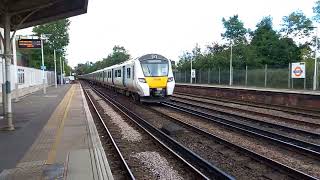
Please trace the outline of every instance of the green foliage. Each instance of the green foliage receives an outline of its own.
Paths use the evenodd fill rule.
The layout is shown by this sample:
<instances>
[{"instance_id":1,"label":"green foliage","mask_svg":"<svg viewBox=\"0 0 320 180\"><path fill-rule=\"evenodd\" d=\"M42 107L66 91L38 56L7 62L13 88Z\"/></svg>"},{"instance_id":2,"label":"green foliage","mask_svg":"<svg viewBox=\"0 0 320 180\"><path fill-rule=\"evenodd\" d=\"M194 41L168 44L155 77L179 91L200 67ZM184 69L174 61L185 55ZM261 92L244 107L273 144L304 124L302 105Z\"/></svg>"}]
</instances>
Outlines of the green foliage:
<instances>
[{"instance_id":1,"label":"green foliage","mask_svg":"<svg viewBox=\"0 0 320 180\"><path fill-rule=\"evenodd\" d=\"M243 22L240 21L238 17L238 15L234 15L233 17L230 17L227 21L224 17L222 20L225 30L226 31L222 34L221 34L223 38L228 40L229 41L233 41L234 44L244 43L246 42L246 38L245 35L247 34L247 30L244 26Z\"/></svg>"},{"instance_id":2,"label":"green foliage","mask_svg":"<svg viewBox=\"0 0 320 180\"><path fill-rule=\"evenodd\" d=\"M313 7L313 11L315 14L314 19L318 22L320 22L320 1L319 0L315 2L315 6Z\"/></svg>"},{"instance_id":3,"label":"green foliage","mask_svg":"<svg viewBox=\"0 0 320 180\"><path fill-rule=\"evenodd\" d=\"M294 40L286 36L282 37L278 32L273 29L272 17L268 16L263 18L257 25L255 30L245 30L242 23L238 18L238 16L233 16L227 21L223 18L223 22L226 32L221 36L225 39L230 40L234 40L232 53L233 55L233 67L236 69L245 69L246 65L252 68L264 68L264 65L267 64L272 67L280 67L287 68L289 62L301 61L310 56L311 50L308 43L298 46L297 46ZM193 66L197 69L228 69L230 60L231 48L229 44L222 44L214 43L206 47L205 51L202 52L199 47L196 46L191 52L186 51L180 58L177 68L179 70L186 71L190 71L190 61L193 60ZM249 31L251 41L244 39ZM293 31L302 32L300 25L298 30Z\"/></svg>"},{"instance_id":4,"label":"green foliage","mask_svg":"<svg viewBox=\"0 0 320 180\"><path fill-rule=\"evenodd\" d=\"M311 31L313 30L312 25L312 21L308 18L306 17L302 11L295 11L297 12L293 12L288 16L283 17L283 21L284 23L282 24L283 28L282 27L281 32L284 32L286 36L290 36L291 35L294 37L304 38L309 36Z\"/></svg>"},{"instance_id":5,"label":"green foliage","mask_svg":"<svg viewBox=\"0 0 320 180\"><path fill-rule=\"evenodd\" d=\"M117 64L121 63L130 59L130 55L126 49L122 46L114 46L113 48L113 52L106 57L108 58L104 58L100 61L95 62L97 63L88 62L84 64L78 64L76 68L75 67L75 72L79 75L90 73L97 70L101 69Z\"/></svg>"},{"instance_id":6,"label":"green foliage","mask_svg":"<svg viewBox=\"0 0 320 180\"><path fill-rule=\"evenodd\" d=\"M72 68L67 65L67 61L65 58L65 49L69 42L69 28L70 22L68 19L64 19L37 26L32 29L34 35L41 37L41 34L47 38L47 40L44 40L44 55L45 65L48 70L54 70L54 63L53 56L54 50L56 50L57 64L57 72L60 73L60 65L59 58L61 57L65 62L65 71L68 76ZM41 54L41 50L37 49L33 50L28 49L26 50L22 50L22 53L26 54L29 58L28 66L36 68L40 68L42 63Z\"/></svg>"}]
</instances>

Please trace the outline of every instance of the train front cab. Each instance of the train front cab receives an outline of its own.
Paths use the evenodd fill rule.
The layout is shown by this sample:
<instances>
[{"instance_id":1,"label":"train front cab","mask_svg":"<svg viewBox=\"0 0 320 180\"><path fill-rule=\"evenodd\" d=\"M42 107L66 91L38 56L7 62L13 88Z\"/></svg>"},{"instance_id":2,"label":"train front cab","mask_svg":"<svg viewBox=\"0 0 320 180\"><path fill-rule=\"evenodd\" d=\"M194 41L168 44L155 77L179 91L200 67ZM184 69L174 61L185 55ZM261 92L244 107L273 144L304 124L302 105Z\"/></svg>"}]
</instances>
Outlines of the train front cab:
<instances>
[{"instance_id":1,"label":"train front cab","mask_svg":"<svg viewBox=\"0 0 320 180\"><path fill-rule=\"evenodd\" d=\"M175 83L173 75L170 61L166 59L143 59L138 62L140 67L141 72L138 72L142 78L138 78L138 86L140 93L139 92L141 102L162 102L167 100L173 93Z\"/></svg>"}]
</instances>

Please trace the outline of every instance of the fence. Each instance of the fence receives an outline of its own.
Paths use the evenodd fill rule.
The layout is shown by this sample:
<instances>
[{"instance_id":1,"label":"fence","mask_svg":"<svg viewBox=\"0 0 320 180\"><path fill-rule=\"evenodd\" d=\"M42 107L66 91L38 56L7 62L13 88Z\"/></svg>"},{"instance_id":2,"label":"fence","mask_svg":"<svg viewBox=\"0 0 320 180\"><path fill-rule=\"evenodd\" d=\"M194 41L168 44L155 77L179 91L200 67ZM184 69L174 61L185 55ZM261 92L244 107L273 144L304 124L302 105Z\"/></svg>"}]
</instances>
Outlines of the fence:
<instances>
[{"instance_id":1,"label":"fence","mask_svg":"<svg viewBox=\"0 0 320 180\"><path fill-rule=\"evenodd\" d=\"M43 83L42 74L42 70L33 68L18 66L17 65L17 69L12 65L10 66L11 78L11 90L15 90L15 74L16 72L18 87L20 89L35 86L44 84ZM50 86L54 84L54 72L50 71L45 71L45 76L46 84ZM3 79L2 64L0 60L0 84L4 83L3 82ZM0 87L0 93L2 89Z\"/></svg>"},{"instance_id":2,"label":"fence","mask_svg":"<svg viewBox=\"0 0 320 180\"><path fill-rule=\"evenodd\" d=\"M310 67L307 67L305 79L295 79L291 78L291 72L289 66L286 68L270 67L266 66L265 68L252 68L248 67L241 69L233 69L233 85L236 86L261 87L272 88L286 88L303 89L307 89L311 90L313 87L313 75L314 69ZM196 78L193 78L193 83L204 84L210 84L229 85L230 73L229 69L225 68L213 68L215 69L196 70ZM191 74L189 70L185 71L175 71L174 73L175 81L178 83L190 83L190 78ZM316 82L319 84L319 75Z\"/></svg>"}]
</instances>

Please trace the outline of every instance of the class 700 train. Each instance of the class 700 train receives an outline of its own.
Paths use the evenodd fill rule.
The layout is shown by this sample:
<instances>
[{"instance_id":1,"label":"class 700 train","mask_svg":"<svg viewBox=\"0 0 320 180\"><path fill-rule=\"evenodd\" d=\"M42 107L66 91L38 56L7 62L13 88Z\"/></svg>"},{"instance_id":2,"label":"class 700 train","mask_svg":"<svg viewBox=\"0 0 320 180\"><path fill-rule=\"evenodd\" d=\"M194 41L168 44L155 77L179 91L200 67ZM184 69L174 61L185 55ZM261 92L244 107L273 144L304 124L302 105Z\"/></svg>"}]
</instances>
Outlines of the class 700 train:
<instances>
[{"instance_id":1,"label":"class 700 train","mask_svg":"<svg viewBox=\"0 0 320 180\"><path fill-rule=\"evenodd\" d=\"M148 102L159 102L166 101L173 93L175 85L175 82L172 70L171 61L161 55L157 54L148 54L132 60L129 60L122 63L105 68L79 77L81 79L85 79L93 83L97 83L114 90L122 93L128 96L132 96L135 101Z\"/></svg>"}]
</instances>

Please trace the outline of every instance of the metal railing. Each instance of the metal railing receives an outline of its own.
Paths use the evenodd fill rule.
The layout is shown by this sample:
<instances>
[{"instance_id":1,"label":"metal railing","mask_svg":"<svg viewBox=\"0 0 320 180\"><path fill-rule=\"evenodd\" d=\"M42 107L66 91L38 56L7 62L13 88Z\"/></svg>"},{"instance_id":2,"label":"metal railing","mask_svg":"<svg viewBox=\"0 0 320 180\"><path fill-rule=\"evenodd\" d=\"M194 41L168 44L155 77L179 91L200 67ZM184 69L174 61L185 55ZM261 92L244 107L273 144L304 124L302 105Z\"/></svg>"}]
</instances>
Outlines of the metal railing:
<instances>
[{"instance_id":1,"label":"metal railing","mask_svg":"<svg viewBox=\"0 0 320 180\"><path fill-rule=\"evenodd\" d=\"M269 88L290 89L303 89L312 90L313 86L313 71L314 71L312 67L307 67L306 74L306 78L302 79L295 79L291 78L291 72L289 68L290 64L288 67L278 67L266 66L263 68L252 68L248 66L244 68L233 68L233 86L261 87ZM206 84L225 85L229 85L230 72L228 68L214 68L212 69L196 69L196 77L192 79L194 84ZM190 70L180 71L174 71L174 75L176 83L190 83L190 77L191 73ZM317 90L319 90L319 81L320 79L318 74L317 83Z\"/></svg>"}]
</instances>

